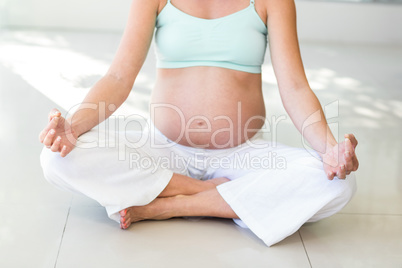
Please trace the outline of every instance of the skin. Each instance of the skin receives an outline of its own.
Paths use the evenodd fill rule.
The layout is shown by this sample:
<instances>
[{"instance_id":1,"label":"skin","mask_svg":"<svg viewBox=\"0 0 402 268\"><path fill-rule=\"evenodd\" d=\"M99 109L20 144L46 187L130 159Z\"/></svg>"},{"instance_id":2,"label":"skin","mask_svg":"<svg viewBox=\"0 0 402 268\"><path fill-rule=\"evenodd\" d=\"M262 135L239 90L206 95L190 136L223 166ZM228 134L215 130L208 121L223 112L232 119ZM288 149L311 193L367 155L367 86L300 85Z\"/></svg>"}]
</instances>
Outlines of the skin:
<instances>
[{"instance_id":1,"label":"skin","mask_svg":"<svg viewBox=\"0 0 402 268\"><path fill-rule=\"evenodd\" d=\"M156 82L150 104L167 104L177 109L162 107L150 111L157 128L170 139L182 145L214 149L231 147L241 144L252 136L264 123L261 119L250 120L254 117L265 118L265 108L262 96L261 74L255 74L211 66L198 66L176 69L158 69ZM295 125L304 137L323 159L324 170L331 181L336 176L341 179L358 168L358 162L355 152L357 141L353 134L346 134L344 141L337 143L328 126L319 101L309 86L305 73L300 53L296 29L296 12L293 0L257 0L254 6L261 19L268 27L271 58L283 105ZM133 0L126 28L116 55L106 75L92 87L83 103L105 103L107 107L119 107L127 98L144 61L151 43L157 14L164 8L166 0ZM125 229L133 222L146 219L163 219L182 216L211 216L229 218L237 218L237 216L216 190L216 185L227 181L227 178L217 178L212 182L199 181L179 174L174 174L170 182L161 195L148 205L141 207L132 207L121 211L121 227ZM39 140L53 152L58 152L64 157L73 149L78 137L110 116L115 109L108 109L99 117L99 109L85 109L83 104L72 117L66 119L62 117L60 112L54 109L49 113L49 123L39 135ZM248 0L196 0L172 0L172 4L184 12L196 17L210 19L223 17L245 8L250 4ZM315 112L321 117L319 121L306 127L302 124ZM232 126L232 131L220 132L218 131ZM238 107L241 103L240 117Z\"/></svg>"}]
</instances>

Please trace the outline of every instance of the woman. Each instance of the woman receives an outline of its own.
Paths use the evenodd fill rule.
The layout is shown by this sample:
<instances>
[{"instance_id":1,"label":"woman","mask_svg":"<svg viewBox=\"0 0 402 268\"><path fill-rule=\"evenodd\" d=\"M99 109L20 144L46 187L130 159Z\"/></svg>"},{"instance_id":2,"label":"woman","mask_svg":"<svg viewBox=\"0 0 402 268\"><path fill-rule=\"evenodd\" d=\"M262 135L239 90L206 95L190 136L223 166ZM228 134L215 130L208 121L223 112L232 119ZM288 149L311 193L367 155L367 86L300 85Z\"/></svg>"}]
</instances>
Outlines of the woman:
<instances>
[{"instance_id":1,"label":"woman","mask_svg":"<svg viewBox=\"0 0 402 268\"><path fill-rule=\"evenodd\" d=\"M239 225L249 228L269 246L294 233L305 222L318 220L336 213L350 200L355 190L355 176L347 176L359 166L354 152L357 142L352 134L345 135L345 141L337 143L328 127L319 102L309 86L304 71L297 40L295 7L293 0L210 0L206 1L186 0L133 0L127 25L120 46L108 72L90 91L75 114L65 120L57 110L51 110L48 126L40 133L40 141L47 147L42 151L41 162L46 178L58 187L87 195L106 207L109 217L120 222L121 228L126 229L134 222L146 219L164 219L183 216L209 216L235 219ZM98 146L94 148L82 148L92 139L104 142L94 127L107 118L126 100L148 52L156 26L155 38L158 74L151 101L151 120L143 132L116 133L112 134L123 154L117 153L116 146ZM271 57L283 104L295 125L317 153L264 141L261 137L265 116L265 110L262 93L261 69L269 36ZM263 163L268 153L281 160L281 165L268 166ZM141 143L129 142L150 134L153 138ZM122 133L128 136L121 142Z\"/></svg>"}]
</instances>

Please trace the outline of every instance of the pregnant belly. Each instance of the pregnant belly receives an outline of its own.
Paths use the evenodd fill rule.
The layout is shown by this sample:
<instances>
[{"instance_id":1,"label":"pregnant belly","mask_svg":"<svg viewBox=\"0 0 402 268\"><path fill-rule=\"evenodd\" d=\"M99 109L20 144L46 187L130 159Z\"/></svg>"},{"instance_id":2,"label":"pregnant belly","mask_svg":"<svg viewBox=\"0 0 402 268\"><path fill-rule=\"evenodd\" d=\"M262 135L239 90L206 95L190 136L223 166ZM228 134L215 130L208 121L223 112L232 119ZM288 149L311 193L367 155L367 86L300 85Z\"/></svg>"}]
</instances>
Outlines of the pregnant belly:
<instances>
[{"instance_id":1,"label":"pregnant belly","mask_svg":"<svg viewBox=\"0 0 402 268\"><path fill-rule=\"evenodd\" d=\"M213 111L209 109L194 109L195 107L188 109L188 105L182 106L165 102L163 103L152 103L150 108L154 110L152 114L155 126L168 138L173 141L180 144L193 147L214 149L221 148L227 148L236 146L251 138L264 124L265 114L263 111L246 110L242 102L238 102L232 108L223 110L217 109ZM194 102L194 106L198 105Z\"/></svg>"},{"instance_id":2,"label":"pregnant belly","mask_svg":"<svg viewBox=\"0 0 402 268\"><path fill-rule=\"evenodd\" d=\"M265 109L262 94L260 89L244 91L231 88L230 91L213 88L198 90L184 90L176 87L170 88L155 88L151 101L150 112L156 127L168 138L173 141L182 145L200 148L216 149L233 147L243 143L250 138L263 126L265 118Z\"/></svg>"}]
</instances>

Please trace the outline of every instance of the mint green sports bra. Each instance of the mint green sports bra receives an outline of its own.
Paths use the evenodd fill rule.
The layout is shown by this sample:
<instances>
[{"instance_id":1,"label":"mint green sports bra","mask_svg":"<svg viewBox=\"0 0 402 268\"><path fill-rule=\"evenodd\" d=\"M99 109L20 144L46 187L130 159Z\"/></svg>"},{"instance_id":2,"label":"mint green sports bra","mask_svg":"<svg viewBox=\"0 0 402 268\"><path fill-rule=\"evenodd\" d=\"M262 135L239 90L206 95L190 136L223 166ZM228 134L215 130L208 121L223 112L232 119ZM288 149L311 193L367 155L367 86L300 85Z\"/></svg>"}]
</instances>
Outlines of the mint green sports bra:
<instances>
[{"instance_id":1,"label":"mint green sports bra","mask_svg":"<svg viewBox=\"0 0 402 268\"><path fill-rule=\"evenodd\" d=\"M213 66L227 68L252 73L261 73L261 66L263 63L267 45L267 28L256 11L254 5L254 0L251 0L249 6L239 11L226 16L214 19L205 19L192 16L178 9L169 0L156 19L155 45L155 51L157 59L157 68L181 68L193 66Z\"/></svg>"}]
</instances>

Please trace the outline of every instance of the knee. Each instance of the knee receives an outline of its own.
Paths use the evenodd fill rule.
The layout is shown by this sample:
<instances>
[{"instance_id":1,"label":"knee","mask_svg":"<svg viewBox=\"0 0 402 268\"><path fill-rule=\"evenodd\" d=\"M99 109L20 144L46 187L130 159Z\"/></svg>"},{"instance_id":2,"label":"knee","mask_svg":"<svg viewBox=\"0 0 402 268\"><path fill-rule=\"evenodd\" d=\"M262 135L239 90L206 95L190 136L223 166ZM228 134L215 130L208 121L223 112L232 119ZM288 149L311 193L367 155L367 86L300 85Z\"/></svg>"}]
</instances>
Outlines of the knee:
<instances>
[{"instance_id":1,"label":"knee","mask_svg":"<svg viewBox=\"0 0 402 268\"><path fill-rule=\"evenodd\" d=\"M343 182L343 186L337 195L336 194L332 202L332 206L331 215L332 215L338 212L342 209L351 201L357 190L356 183L354 175L352 175L344 181L341 182Z\"/></svg>"},{"instance_id":2,"label":"knee","mask_svg":"<svg viewBox=\"0 0 402 268\"><path fill-rule=\"evenodd\" d=\"M356 179L354 174L351 174L347 179L348 184L347 189L346 196L348 199L347 203L352 199L355 194L357 190Z\"/></svg>"},{"instance_id":3,"label":"knee","mask_svg":"<svg viewBox=\"0 0 402 268\"><path fill-rule=\"evenodd\" d=\"M351 173L346 180L340 180L336 182L337 184L335 188L332 193L328 193L331 197L325 205L307 222L314 222L333 215L343 209L351 200L356 192L357 189L355 175Z\"/></svg>"},{"instance_id":4,"label":"knee","mask_svg":"<svg viewBox=\"0 0 402 268\"><path fill-rule=\"evenodd\" d=\"M338 210L342 209L353 197L357 189L355 175L351 174L344 180L340 180L338 181L339 185L338 189L339 191L334 196L333 202L338 205L339 209Z\"/></svg>"},{"instance_id":5,"label":"knee","mask_svg":"<svg viewBox=\"0 0 402 268\"><path fill-rule=\"evenodd\" d=\"M40 157L40 163L45 176L47 178L49 173L52 171L52 167L54 166L55 158L56 153L51 152L50 150L44 147L41 152Z\"/></svg>"},{"instance_id":6,"label":"knee","mask_svg":"<svg viewBox=\"0 0 402 268\"><path fill-rule=\"evenodd\" d=\"M40 157L40 162L43 172L45 179L51 184L55 186L60 189L67 190L66 188L68 188L63 181L63 171L68 165L69 161L63 161L67 159L61 157L59 153L53 152L46 148L43 148Z\"/></svg>"}]
</instances>

